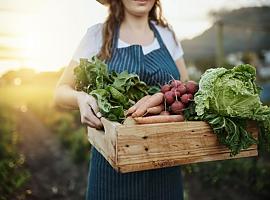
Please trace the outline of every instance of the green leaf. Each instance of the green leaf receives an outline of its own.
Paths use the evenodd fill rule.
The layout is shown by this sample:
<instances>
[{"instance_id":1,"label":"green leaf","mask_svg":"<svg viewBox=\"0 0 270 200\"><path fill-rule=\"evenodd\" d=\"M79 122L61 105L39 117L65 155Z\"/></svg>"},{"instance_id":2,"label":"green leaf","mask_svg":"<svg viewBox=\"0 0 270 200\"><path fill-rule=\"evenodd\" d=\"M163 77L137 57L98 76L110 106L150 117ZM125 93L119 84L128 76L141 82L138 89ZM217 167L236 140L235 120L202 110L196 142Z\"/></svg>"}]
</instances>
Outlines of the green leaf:
<instances>
[{"instance_id":1,"label":"green leaf","mask_svg":"<svg viewBox=\"0 0 270 200\"><path fill-rule=\"evenodd\" d=\"M75 79L75 90L83 91L95 97L97 101L98 105L103 116L113 121L122 121L124 118L124 109L128 109L131 105L130 101L137 101L144 96L148 94L148 86L144 82L140 81L138 74L130 74L126 71L119 73L114 72L113 70L110 74L108 71L108 66L103 62L94 56L90 60L86 59L80 59L80 64L74 69Z\"/></svg>"},{"instance_id":2,"label":"green leaf","mask_svg":"<svg viewBox=\"0 0 270 200\"><path fill-rule=\"evenodd\" d=\"M155 94L156 93L160 92L160 87L158 86L152 86L148 89L148 93L151 95Z\"/></svg>"}]
</instances>

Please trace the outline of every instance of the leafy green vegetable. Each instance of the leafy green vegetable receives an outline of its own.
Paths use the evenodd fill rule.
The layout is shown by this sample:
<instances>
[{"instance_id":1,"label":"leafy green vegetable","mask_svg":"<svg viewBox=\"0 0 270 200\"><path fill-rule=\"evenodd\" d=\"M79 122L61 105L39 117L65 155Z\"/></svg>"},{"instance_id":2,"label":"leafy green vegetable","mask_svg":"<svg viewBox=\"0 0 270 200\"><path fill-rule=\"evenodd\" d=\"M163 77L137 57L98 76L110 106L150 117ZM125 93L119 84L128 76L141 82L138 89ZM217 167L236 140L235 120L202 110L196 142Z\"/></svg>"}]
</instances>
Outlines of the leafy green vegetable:
<instances>
[{"instance_id":1,"label":"leafy green vegetable","mask_svg":"<svg viewBox=\"0 0 270 200\"><path fill-rule=\"evenodd\" d=\"M194 98L195 101L194 108L198 116L193 118L206 121L210 124L217 135L220 142L231 149L231 154L235 155L240 152L241 149L245 149L257 142L255 138L253 138L251 134L246 131L246 126L247 120L253 120L257 121L261 129L261 140L263 144L270 148L270 108L262 105L259 97L260 93L260 88L255 84L256 72L255 68L250 65L240 65L228 70L224 68L209 69L203 74L199 83L199 89ZM187 117L192 118L191 110L186 113Z\"/></svg>"},{"instance_id":2,"label":"leafy green vegetable","mask_svg":"<svg viewBox=\"0 0 270 200\"><path fill-rule=\"evenodd\" d=\"M107 65L95 57L92 57L92 58L89 62L88 59L80 59L80 64L74 69L74 73L76 77L75 82L75 89L84 91L87 93L95 89L99 89L104 88L104 87L112 82L112 80L109 76L108 72Z\"/></svg>"},{"instance_id":3,"label":"leafy green vegetable","mask_svg":"<svg viewBox=\"0 0 270 200\"><path fill-rule=\"evenodd\" d=\"M80 64L74 69L75 79L75 90L83 91L95 97L97 101L98 105L103 116L113 121L117 121L121 122L124 118L124 110L132 106L132 102L136 102L144 96L148 94L149 87L144 82L140 81L139 76L135 74L130 74L126 71L119 73L113 71L109 74L107 65L96 57L92 57L91 60L85 59L80 59Z\"/></svg>"}]
</instances>

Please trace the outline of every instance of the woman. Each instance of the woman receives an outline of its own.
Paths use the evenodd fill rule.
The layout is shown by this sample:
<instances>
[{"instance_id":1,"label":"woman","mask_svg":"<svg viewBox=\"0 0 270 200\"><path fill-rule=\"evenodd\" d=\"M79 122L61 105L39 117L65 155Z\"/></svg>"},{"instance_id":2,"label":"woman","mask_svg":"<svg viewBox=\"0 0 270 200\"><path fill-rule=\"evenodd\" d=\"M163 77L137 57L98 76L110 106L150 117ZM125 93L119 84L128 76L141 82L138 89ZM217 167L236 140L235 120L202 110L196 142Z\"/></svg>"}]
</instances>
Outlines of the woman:
<instances>
[{"instance_id":1,"label":"woman","mask_svg":"<svg viewBox=\"0 0 270 200\"><path fill-rule=\"evenodd\" d=\"M74 79L73 70L78 64L80 58L89 58L94 55L106 61L110 70L114 70L118 72L126 70L137 73L143 81L150 85L163 84L173 78L180 79L180 73L182 81L189 80L183 58L183 52L181 46L176 40L173 33L162 16L160 1L156 0L98 0L103 4L109 7L109 16L104 24L98 24L90 27L82 40L69 65L65 70L58 83L55 94L55 103L60 106L73 109L79 108L81 116L81 122L91 127L100 128L102 127L96 101L93 97L85 93L74 90ZM92 148L91 153L92 158L89 171L89 176L87 194L87 199L96 200L179 200L183 199L183 193L180 167L174 167L122 174L115 171L96 149Z\"/></svg>"}]
</instances>

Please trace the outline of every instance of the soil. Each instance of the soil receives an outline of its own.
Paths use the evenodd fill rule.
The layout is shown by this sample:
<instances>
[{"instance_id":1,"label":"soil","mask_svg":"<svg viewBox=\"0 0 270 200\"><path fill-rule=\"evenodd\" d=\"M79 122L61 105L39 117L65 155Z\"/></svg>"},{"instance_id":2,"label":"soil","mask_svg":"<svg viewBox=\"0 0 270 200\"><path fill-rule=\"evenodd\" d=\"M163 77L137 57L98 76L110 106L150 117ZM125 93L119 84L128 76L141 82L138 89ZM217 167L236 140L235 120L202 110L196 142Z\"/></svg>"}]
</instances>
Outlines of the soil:
<instances>
[{"instance_id":1,"label":"soil","mask_svg":"<svg viewBox=\"0 0 270 200\"><path fill-rule=\"evenodd\" d=\"M17 130L19 134L20 141L19 148L20 152L25 156L26 168L31 172L31 177L21 192L14 199L41 200L77 200L84 199L86 191L87 184L88 164L86 163L78 165L73 162L67 150L62 147L58 138L57 135L48 130L31 111L24 112L18 111L17 116Z\"/></svg>"}]
</instances>

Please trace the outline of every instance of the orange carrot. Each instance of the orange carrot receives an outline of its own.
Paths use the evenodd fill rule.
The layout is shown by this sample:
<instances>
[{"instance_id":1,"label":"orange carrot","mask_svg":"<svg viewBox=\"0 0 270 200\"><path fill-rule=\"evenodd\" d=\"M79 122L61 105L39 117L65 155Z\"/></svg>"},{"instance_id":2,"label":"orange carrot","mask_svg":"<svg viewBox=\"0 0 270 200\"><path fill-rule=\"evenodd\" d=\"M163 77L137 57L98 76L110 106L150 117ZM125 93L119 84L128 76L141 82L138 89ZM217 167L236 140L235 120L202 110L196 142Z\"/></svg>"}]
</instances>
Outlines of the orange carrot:
<instances>
[{"instance_id":1,"label":"orange carrot","mask_svg":"<svg viewBox=\"0 0 270 200\"><path fill-rule=\"evenodd\" d=\"M164 99L164 94L160 92L157 93L153 95L139 107L137 109L132 115L132 117L139 117L144 115L148 108L154 107L159 105L163 103Z\"/></svg>"},{"instance_id":2,"label":"orange carrot","mask_svg":"<svg viewBox=\"0 0 270 200\"><path fill-rule=\"evenodd\" d=\"M160 104L160 105L153 107L147 109L147 113L152 114L156 114L154 115L160 114L163 110L164 112L164 104Z\"/></svg>"},{"instance_id":3,"label":"orange carrot","mask_svg":"<svg viewBox=\"0 0 270 200\"><path fill-rule=\"evenodd\" d=\"M154 116L140 117L135 117L134 119L137 123L141 124L145 124L160 123L178 122L180 122L184 121L184 117L181 115L152 115Z\"/></svg>"},{"instance_id":4,"label":"orange carrot","mask_svg":"<svg viewBox=\"0 0 270 200\"><path fill-rule=\"evenodd\" d=\"M148 100L148 99L152 96L148 95L146 96L145 96L142 98L131 107L129 108L126 114L127 115L134 113L138 107L139 107Z\"/></svg>"},{"instance_id":5,"label":"orange carrot","mask_svg":"<svg viewBox=\"0 0 270 200\"><path fill-rule=\"evenodd\" d=\"M136 124L136 120L135 122L134 118L130 117L128 117L124 120L123 125L132 125Z\"/></svg>"},{"instance_id":6,"label":"orange carrot","mask_svg":"<svg viewBox=\"0 0 270 200\"><path fill-rule=\"evenodd\" d=\"M169 111L165 111L165 110L161 112L160 115L170 115L170 112Z\"/></svg>"}]
</instances>

